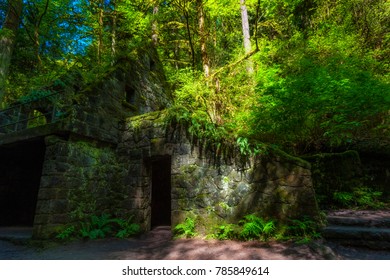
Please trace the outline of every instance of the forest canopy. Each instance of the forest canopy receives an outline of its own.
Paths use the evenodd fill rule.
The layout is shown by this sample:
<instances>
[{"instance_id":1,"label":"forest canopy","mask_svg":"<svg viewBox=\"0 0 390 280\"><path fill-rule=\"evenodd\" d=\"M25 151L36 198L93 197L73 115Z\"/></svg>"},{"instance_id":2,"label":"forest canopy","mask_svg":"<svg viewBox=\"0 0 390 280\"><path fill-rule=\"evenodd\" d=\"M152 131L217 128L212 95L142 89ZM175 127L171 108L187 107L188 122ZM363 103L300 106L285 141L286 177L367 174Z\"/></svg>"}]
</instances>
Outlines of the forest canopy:
<instances>
[{"instance_id":1,"label":"forest canopy","mask_svg":"<svg viewBox=\"0 0 390 280\"><path fill-rule=\"evenodd\" d=\"M171 118L189 125L189 131L196 137L208 139L217 145L227 141L239 144L241 149L266 145L275 145L296 154L301 154L349 146L360 141L389 141L390 87L390 32L390 2L386 0L174 0L167 1L150 0L0 0L0 109L28 94L39 92L49 85L58 84L66 86L78 78L80 84L91 84L98 75L104 75L125 57L131 57L141 49L156 48L172 92Z\"/></svg>"}]
</instances>

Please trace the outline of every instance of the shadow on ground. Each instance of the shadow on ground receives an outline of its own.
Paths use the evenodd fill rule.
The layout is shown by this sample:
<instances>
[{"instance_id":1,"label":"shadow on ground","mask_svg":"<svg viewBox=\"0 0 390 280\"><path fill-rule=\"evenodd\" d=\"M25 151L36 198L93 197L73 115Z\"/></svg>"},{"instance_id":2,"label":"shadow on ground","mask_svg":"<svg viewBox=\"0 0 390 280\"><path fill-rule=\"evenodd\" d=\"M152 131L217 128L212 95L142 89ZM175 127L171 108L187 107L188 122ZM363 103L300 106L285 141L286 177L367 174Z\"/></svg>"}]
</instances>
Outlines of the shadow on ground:
<instances>
[{"instance_id":1,"label":"shadow on ground","mask_svg":"<svg viewBox=\"0 0 390 280\"><path fill-rule=\"evenodd\" d=\"M151 259L156 260L311 260L334 259L390 259L390 252L383 252L375 255L348 250L335 244L329 247L327 243L319 241L308 244L298 244L291 242L261 242L253 241L249 242L208 240L198 239L183 239L173 240L171 232L169 227L160 227L137 238L129 239L110 239L87 241L77 241L61 245L57 244L43 249L26 245L21 242L12 242L0 239L0 259L7 260L124 260L128 259L135 260Z\"/></svg>"}]
</instances>

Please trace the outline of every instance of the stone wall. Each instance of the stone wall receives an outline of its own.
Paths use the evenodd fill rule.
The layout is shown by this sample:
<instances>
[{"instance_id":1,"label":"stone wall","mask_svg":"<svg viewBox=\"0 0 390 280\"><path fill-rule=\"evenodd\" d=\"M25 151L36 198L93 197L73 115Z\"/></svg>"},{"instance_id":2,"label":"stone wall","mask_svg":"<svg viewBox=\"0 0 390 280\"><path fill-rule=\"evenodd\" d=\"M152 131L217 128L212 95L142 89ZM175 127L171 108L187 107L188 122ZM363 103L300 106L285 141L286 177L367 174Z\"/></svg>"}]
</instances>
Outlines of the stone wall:
<instances>
[{"instance_id":1,"label":"stone wall","mask_svg":"<svg viewBox=\"0 0 390 280\"><path fill-rule=\"evenodd\" d=\"M42 238L51 238L66 225L88 218L88 215L106 213L126 215L121 206L126 195L122 180L124 170L117 158L114 147L104 146L95 142L73 136L67 139L56 136L49 136L45 138L46 150L35 216L33 237Z\"/></svg>"},{"instance_id":2,"label":"stone wall","mask_svg":"<svg viewBox=\"0 0 390 280\"><path fill-rule=\"evenodd\" d=\"M221 220L235 222L247 214L256 213L266 218L275 218L282 222L291 219L298 219L304 216L314 219L318 219L319 215L311 179L310 164L304 161L276 151L264 155L260 155L243 162L238 155L223 159L217 159L191 142L187 136L185 129L178 127L165 127L163 112L155 112L150 114L129 118L126 123L125 131L118 147L118 152L128 171L125 182L130 192L129 207L135 211L137 220L146 229L150 229L151 201L151 177L150 162L159 157L171 156L171 220L173 225L183 221L188 216L195 215L200 217L205 228L214 223Z\"/></svg>"},{"instance_id":3,"label":"stone wall","mask_svg":"<svg viewBox=\"0 0 390 280\"><path fill-rule=\"evenodd\" d=\"M166 87L164 73L156 51L149 47L142 51L134 52L118 60L116 66L104 73L97 74L93 84L89 85L80 77L74 73L68 73L72 82L56 96L61 98L55 102L50 98L34 103L38 109L49 106L58 118L52 123L47 122L33 128L23 124L23 129L17 132L0 135L0 154L4 155L1 148L6 145L16 145L33 140L45 143L40 154L45 153L40 183L35 181L34 190L39 189L36 204L34 224L34 238L51 238L67 225L88 218L93 214L109 213L113 216L127 218L134 213L144 215L138 220L143 220L145 225L150 217L147 212L150 203L140 198L146 196L150 198L149 182L150 178L144 175L150 173L141 162L145 158L136 156L143 151L128 147L129 151L118 152L117 147L121 132L120 128L127 117L165 108L170 103L170 97ZM12 195L10 188L0 180L0 192ZM40 176L40 169L33 175ZM8 166L5 171L16 168ZM53 93L59 89L53 88ZM131 158L126 157L130 152ZM8 164L4 159L4 165ZM20 173L26 172L21 169Z\"/></svg>"}]
</instances>

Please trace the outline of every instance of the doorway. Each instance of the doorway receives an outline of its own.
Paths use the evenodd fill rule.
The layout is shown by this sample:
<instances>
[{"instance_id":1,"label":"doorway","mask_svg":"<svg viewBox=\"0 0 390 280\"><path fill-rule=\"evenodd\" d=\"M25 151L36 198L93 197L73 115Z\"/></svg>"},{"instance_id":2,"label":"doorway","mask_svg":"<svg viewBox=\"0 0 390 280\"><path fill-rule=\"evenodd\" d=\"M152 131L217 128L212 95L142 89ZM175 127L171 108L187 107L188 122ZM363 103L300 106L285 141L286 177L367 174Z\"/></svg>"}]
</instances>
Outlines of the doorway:
<instances>
[{"instance_id":1,"label":"doorway","mask_svg":"<svg viewBox=\"0 0 390 280\"><path fill-rule=\"evenodd\" d=\"M171 156L164 156L153 159L151 165L152 186L151 199L151 228L158 226L171 226Z\"/></svg>"},{"instance_id":2,"label":"doorway","mask_svg":"<svg viewBox=\"0 0 390 280\"><path fill-rule=\"evenodd\" d=\"M33 226L35 211L40 183L45 152L45 145L43 140L37 140L19 143L6 147L0 147L0 226L20 226L29 227Z\"/></svg>"}]
</instances>

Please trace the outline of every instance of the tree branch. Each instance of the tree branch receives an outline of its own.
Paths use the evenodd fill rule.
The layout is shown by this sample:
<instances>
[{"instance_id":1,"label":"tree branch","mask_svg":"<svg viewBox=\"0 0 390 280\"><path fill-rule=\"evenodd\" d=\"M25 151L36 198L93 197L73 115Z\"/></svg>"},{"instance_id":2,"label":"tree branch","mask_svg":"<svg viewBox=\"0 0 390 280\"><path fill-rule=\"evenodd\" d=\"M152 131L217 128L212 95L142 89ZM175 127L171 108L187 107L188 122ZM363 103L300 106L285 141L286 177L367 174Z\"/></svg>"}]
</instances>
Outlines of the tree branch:
<instances>
[{"instance_id":1,"label":"tree branch","mask_svg":"<svg viewBox=\"0 0 390 280\"><path fill-rule=\"evenodd\" d=\"M45 8L43 12L39 18L38 22L37 23L36 27L39 27L43 19L43 18L46 14L47 13L50 0L47 0L46 3Z\"/></svg>"},{"instance_id":2,"label":"tree branch","mask_svg":"<svg viewBox=\"0 0 390 280\"><path fill-rule=\"evenodd\" d=\"M236 61L228 65L222 67L218 70L210 75L211 80L212 79L216 76L223 71L228 68L231 68L239 64L243 61L248 59L256 53L259 51L255 49L256 50L253 50Z\"/></svg>"}]
</instances>

